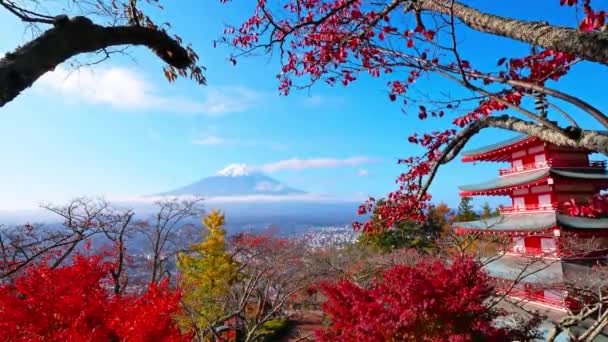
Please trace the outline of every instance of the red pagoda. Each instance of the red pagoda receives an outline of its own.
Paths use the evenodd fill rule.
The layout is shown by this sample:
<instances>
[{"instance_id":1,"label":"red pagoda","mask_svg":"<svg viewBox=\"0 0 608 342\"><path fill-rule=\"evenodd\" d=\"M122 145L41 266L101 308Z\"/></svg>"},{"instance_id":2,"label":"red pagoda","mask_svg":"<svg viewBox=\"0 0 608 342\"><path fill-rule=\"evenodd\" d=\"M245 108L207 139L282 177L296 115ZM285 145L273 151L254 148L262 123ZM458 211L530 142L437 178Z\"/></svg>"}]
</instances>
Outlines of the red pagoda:
<instances>
[{"instance_id":1,"label":"red pagoda","mask_svg":"<svg viewBox=\"0 0 608 342\"><path fill-rule=\"evenodd\" d=\"M568 240L592 240L598 250L608 250L608 212L605 199L600 195L600 191L608 189L608 175L605 161L593 161L589 159L590 151L561 147L543 141L536 137L520 136L506 141L464 153L462 160L466 162L485 161L510 163L510 167L499 170L499 178L474 185L460 186L460 196L488 195L493 196L510 196L511 205L500 207L501 216L477 221L453 223L456 234L497 234L509 241L508 250L501 251L503 256L486 264L487 272L505 285L517 281L516 289L510 294L556 308L564 308L567 294L558 289L566 280L581 276L588 267L574 259L563 247Z\"/></svg>"}]
</instances>

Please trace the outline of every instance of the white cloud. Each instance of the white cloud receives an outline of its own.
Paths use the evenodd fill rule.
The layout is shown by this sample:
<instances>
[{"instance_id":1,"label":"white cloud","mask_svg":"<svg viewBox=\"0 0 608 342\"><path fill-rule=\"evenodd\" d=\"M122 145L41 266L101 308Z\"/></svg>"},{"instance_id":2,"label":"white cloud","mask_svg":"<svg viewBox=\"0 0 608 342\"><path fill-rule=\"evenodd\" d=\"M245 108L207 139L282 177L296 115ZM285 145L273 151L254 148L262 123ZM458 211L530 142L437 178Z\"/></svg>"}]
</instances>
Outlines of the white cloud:
<instances>
[{"instance_id":1,"label":"white cloud","mask_svg":"<svg viewBox=\"0 0 608 342\"><path fill-rule=\"evenodd\" d=\"M280 143L266 142L262 141L250 140L244 140L228 138L223 137L214 135L209 135L202 138L195 139L191 142L196 145L216 146L223 145L238 145L246 147L254 147L259 148L270 149L274 151L284 151L288 149L288 146Z\"/></svg>"},{"instance_id":2,"label":"white cloud","mask_svg":"<svg viewBox=\"0 0 608 342\"><path fill-rule=\"evenodd\" d=\"M296 170L326 168L334 168L344 166L353 166L371 163L375 162L376 160L366 157L353 157L344 159L330 158L302 159L293 158L295 159L282 160L277 162L265 164L257 167L256 168L264 172L270 173L285 170Z\"/></svg>"},{"instance_id":3,"label":"white cloud","mask_svg":"<svg viewBox=\"0 0 608 342\"><path fill-rule=\"evenodd\" d=\"M93 71L84 69L80 70L70 71L63 67L58 67L52 72L43 75L37 85L43 92L60 96L68 102L83 102L110 106L117 109L126 110L158 110L172 112L213 115L245 111L253 106L258 102L261 95L256 91L242 87L212 87L202 88L201 93L205 96L201 100L178 96L165 95L136 71L121 67L100 68Z\"/></svg>"},{"instance_id":4,"label":"white cloud","mask_svg":"<svg viewBox=\"0 0 608 342\"><path fill-rule=\"evenodd\" d=\"M237 143L239 141L230 139L223 138L216 136L211 135L204 138L194 140L192 144L201 145L224 145Z\"/></svg>"},{"instance_id":5,"label":"white cloud","mask_svg":"<svg viewBox=\"0 0 608 342\"><path fill-rule=\"evenodd\" d=\"M369 171L366 169L361 169L357 171L357 176L364 177L368 176L369 175Z\"/></svg>"}]
</instances>

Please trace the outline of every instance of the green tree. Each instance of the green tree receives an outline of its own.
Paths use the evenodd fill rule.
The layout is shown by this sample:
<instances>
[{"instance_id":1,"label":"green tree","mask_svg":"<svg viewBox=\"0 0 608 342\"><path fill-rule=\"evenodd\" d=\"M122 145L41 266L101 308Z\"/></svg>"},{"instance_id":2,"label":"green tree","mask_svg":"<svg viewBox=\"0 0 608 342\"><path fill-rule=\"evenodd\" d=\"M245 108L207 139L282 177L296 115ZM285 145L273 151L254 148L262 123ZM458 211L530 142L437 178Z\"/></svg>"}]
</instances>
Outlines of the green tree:
<instances>
[{"instance_id":1,"label":"green tree","mask_svg":"<svg viewBox=\"0 0 608 342\"><path fill-rule=\"evenodd\" d=\"M422 225L412 221L407 220L399 222L389 229L379 230L374 233L366 233L361 235L358 241L359 246L363 246L376 248L384 252L388 252L396 249L407 248L413 248L421 251L425 251L432 247L435 238L441 230L442 224L439 222L431 222L431 220ZM371 219L379 225L381 225L381 218L376 210Z\"/></svg>"},{"instance_id":2,"label":"green tree","mask_svg":"<svg viewBox=\"0 0 608 342\"><path fill-rule=\"evenodd\" d=\"M471 203L472 199L471 197L462 197L458 209L455 220L459 222L473 221L478 219L479 217L475 212Z\"/></svg>"},{"instance_id":3,"label":"green tree","mask_svg":"<svg viewBox=\"0 0 608 342\"><path fill-rule=\"evenodd\" d=\"M227 252L225 238L226 232L223 228L225 221L224 215L218 211L214 211L203 219L203 223L208 229L208 233L203 241L191 246L191 252L187 254L180 254L178 260L178 266L182 274L181 285L183 292L183 302L189 315L183 318L183 324L193 324L204 333L211 323L216 321L224 315L224 299L230 294L230 287L237 277L238 265Z\"/></svg>"},{"instance_id":4,"label":"green tree","mask_svg":"<svg viewBox=\"0 0 608 342\"><path fill-rule=\"evenodd\" d=\"M493 216L493 212L488 202L485 202L483 206L482 207L482 211L481 218L486 219L487 219Z\"/></svg>"},{"instance_id":5,"label":"green tree","mask_svg":"<svg viewBox=\"0 0 608 342\"><path fill-rule=\"evenodd\" d=\"M371 234L362 234L358 241L360 245L374 247L386 252L396 249L405 248L426 249L430 246L431 242L425 231L423 226L417 224L409 221L405 221L397 224L392 228L390 229Z\"/></svg>"},{"instance_id":6,"label":"green tree","mask_svg":"<svg viewBox=\"0 0 608 342\"><path fill-rule=\"evenodd\" d=\"M495 208L492 213L492 216L495 217L500 217L502 215L499 208Z\"/></svg>"},{"instance_id":7,"label":"green tree","mask_svg":"<svg viewBox=\"0 0 608 342\"><path fill-rule=\"evenodd\" d=\"M485 202L483 206L482 207L482 213L481 218L486 219L493 217L497 217L501 216L501 214L499 208L496 208L492 209L488 202Z\"/></svg>"}]
</instances>

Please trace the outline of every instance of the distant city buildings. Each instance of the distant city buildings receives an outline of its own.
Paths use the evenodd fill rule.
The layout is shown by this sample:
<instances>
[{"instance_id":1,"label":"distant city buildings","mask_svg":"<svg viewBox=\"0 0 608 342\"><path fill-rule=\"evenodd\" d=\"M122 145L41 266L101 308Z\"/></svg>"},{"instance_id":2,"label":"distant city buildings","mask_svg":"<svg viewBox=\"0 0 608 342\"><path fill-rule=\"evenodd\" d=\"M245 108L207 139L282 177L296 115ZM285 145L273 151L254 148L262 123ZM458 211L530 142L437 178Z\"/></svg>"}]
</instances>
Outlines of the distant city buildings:
<instances>
[{"instance_id":1,"label":"distant city buildings","mask_svg":"<svg viewBox=\"0 0 608 342\"><path fill-rule=\"evenodd\" d=\"M294 239L304 242L308 247L313 248L338 247L343 247L346 245L354 243L358 240L360 233L356 231L349 225L345 225L343 226L331 226L313 227L302 233L295 234Z\"/></svg>"}]
</instances>

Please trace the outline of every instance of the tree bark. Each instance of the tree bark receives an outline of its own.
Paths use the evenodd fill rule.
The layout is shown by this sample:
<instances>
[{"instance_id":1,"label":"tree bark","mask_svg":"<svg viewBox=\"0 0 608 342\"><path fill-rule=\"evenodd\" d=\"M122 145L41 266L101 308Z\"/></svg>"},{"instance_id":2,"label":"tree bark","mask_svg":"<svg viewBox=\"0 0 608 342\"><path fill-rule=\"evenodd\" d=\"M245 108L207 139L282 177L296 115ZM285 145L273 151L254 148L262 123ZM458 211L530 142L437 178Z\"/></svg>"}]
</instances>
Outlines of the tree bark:
<instances>
[{"instance_id":1,"label":"tree bark","mask_svg":"<svg viewBox=\"0 0 608 342\"><path fill-rule=\"evenodd\" d=\"M561 146L586 149L592 151L608 155L608 135L602 133L598 131L588 130L578 130L572 137L563 132L557 131L538 124L507 115L500 116L491 116L479 119L462 130L444 149L441 156L431 165L429 173L426 179L418 192L418 199L421 199L426 193L438 171L441 166L453 160L465 146L469 140L483 129L490 127L499 128L537 137L544 141Z\"/></svg>"},{"instance_id":2,"label":"tree bark","mask_svg":"<svg viewBox=\"0 0 608 342\"><path fill-rule=\"evenodd\" d=\"M95 24L86 17L75 17L71 19L57 20L54 28L45 31L42 35L0 59L0 107L11 101L25 89L29 87L40 77L47 72L51 71L59 64L74 56L84 53L97 51L104 48L120 45L142 45L146 46L167 63L182 70L193 63L186 50L178 42L163 31L150 28L135 26L126 26L106 27Z\"/></svg>"},{"instance_id":3,"label":"tree bark","mask_svg":"<svg viewBox=\"0 0 608 342\"><path fill-rule=\"evenodd\" d=\"M478 31L501 36L525 42L553 50L574 54L584 59L608 65L608 32L596 32L586 33L573 28L553 26L546 22L517 20L482 12L455 1L452 8L452 0L418 0L417 5L419 9L448 15L452 14L466 25L473 29Z\"/></svg>"},{"instance_id":4,"label":"tree bark","mask_svg":"<svg viewBox=\"0 0 608 342\"><path fill-rule=\"evenodd\" d=\"M537 137L544 141L555 144L560 146L587 149L591 151L608 155L608 135L595 130L581 130L573 136L547 128L537 124L506 115L501 116L491 116L480 120L480 129L486 127L492 127L505 129Z\"/></svg>"}]
</instances>

